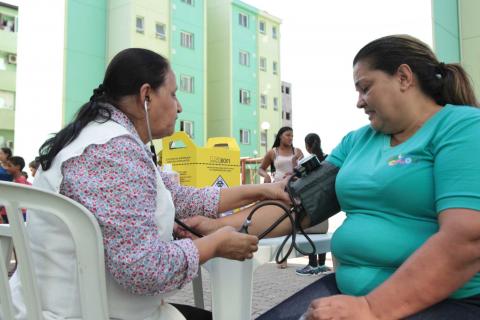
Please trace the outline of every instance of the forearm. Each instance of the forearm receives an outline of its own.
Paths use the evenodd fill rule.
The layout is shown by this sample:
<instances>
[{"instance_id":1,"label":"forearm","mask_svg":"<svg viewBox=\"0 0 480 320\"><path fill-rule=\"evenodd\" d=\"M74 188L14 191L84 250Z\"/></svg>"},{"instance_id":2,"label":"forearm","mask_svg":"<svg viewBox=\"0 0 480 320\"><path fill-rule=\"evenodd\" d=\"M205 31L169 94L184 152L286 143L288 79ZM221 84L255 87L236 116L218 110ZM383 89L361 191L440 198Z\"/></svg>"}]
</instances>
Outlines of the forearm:
<instances>
[{"instance_id":1,"label":"forearm","mask_svg":"<svg viewBox=\"0 0 480 320\"><path fill-rule=\"evenodd\" d=\"M218 207L218 212L223 212L241 207L252 203L258 201L264 200L266 197L266 188L264 185L256 184L247 185L237 186L229 188L224 188L220 190L220 199Z\"/></svg>"},{"instance_id":2,"label":"forearm","mask_svg":"<svg viewBox=\"0 0 480 320\"><path fill-rule=\"evenodd\" d=\"M222 235L217 233L213 233L209 235L195 240L194 239L194 243L198 250L199 256L199 263L202 264L211 259L216 257L216 252L219 241L223 241L219 237Z\"/></svg>"},{"instance_id":3,"label":"forearm","mask_svg":"<svg viewBox=\"0 0 480 320\"><path fill-rule=\"evenodd\" d=\"M259 235L262 233L282 216L284 215L285 211L277 206L270 205L262 207L256 211L252 217L250 225L248 229L248 233L254 235ZM232 226L237 230L241 228L254 207L250 207L236 213L216 220L215 222L218 223L218 227L226 226L227 225ZM291 223L289 218L285 218L280 224L267 235L267 237L274 237L286 235L291 232ZM305 228L310 225L310 219L307 217L302 220L301 225Z\"/></svg>"},{"instance_id":4,"label":"forearm","mask_svg":"<svg viewBox=\"0 0 480 320\"><path fill-rule=\"evenodd\" d=\"M400 319L420 311L446 298L465 283L480 269L479 250L479 241L459 241L444 233L439 232L433 236L404 263L389 279L376 289L366 296L372 311L379 319Z\"/></svg>"},{"instance_id":5,"label":"forearm","mask_svg":"<svg viewBox=\"0 0 480 320\"><path fill-rule=\"evenodd\" d=\"M258 174L263 177L265 178L270 176L269 175L268 172L264 169L263 168L259 168L258 170Z\"/></svg>"}]
</instances>

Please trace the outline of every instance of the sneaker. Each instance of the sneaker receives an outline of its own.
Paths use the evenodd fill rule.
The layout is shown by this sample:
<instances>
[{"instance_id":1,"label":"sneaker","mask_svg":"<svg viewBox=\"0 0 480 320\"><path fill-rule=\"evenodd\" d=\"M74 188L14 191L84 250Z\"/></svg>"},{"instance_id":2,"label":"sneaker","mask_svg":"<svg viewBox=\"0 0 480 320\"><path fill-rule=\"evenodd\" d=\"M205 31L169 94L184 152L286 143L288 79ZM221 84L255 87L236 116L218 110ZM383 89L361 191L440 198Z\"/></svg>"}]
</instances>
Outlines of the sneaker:
<instances>
[{"instance_id":1,"label":"sneaker","mask_svg":"<svg viewBox=\"0 0 480 320\"><path fill-rule=\"evenodd\" d=\"M296 270L296 274L302 276L306 276L315 275L319 273L319 267L313 267L309 265L308 265L304 267Z\"/></svg>"},{"instance_id":2,"label":"sneaker","mask_svg":"<svg viewBox=\"0 0 480 320\"><path fill-rule=\"evenodd\" d=\"M323 273L331 271L331 270L328 266L324 265L317 267L318 271L318 273Z\"/></svg>"}]
</instances>

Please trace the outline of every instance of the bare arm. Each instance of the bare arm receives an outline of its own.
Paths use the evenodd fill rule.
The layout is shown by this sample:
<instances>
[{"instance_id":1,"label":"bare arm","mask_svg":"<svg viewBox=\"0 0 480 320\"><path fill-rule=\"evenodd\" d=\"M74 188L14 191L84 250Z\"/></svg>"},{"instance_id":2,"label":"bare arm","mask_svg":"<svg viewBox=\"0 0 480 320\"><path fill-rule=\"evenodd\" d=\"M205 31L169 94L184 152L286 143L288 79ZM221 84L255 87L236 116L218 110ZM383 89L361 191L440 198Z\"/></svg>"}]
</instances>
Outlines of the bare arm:
<instances>
[{"instance_id":1,"label":"bare arm","mask_svg":"<svg viewBox=\"0 0 480 320\"><path fill-rule=\"evenodd\" d=\"M202 234L209 234L220 228L227 226L232 226L234 229L239 230L254 207L250 207L231 215L217 219L211 219L200 216L193 217L186 220L186 224ZM269 227L279 218L284 214L284 210L276 206L265 206L256 211L252 218L252 222L248 230L249 234L254 235L259 235L265 231ZM266 236L269 237L275 237L288 234L291 230L291 224L289 219L287 218ZM310 219L307 215L301 222L303 228L306 228L310 226Z\"/></svg>"},{"instance_id":2,"label":"bare arm","mask_svg":"<svg viewBox=\"0 0 480 320\"><path fill-rule=\"evenodd\" d=\"M312 302L306 315L306 319L330 319L336 317L344 319L363 319L367 320L401 319L425 309L445 299L465 283L480 270L480 212L468 209L447 209L439 215L440 230L429 239L386 281L366 296L357 297L344 295L335 295L330 297L317 299Z\"/></svg>"},{"instance_id":3,"label":"bare arm","mask_svg":"<svg viewBox=\"0 0 480 320\"><path fill-rule=\"evenodd\" d=\"M285 183L276 183L272 184L256 184L237 186L229 188L224 188L220 190L220 199L218 207L218 212L223 212L245 206L254 202L268 199L273 200L278 200L288 202L289 200L287 193L284 191Z\"/></svg>"},{"instance_id":4,"label":"bare arm","mask_svg":"<svg viewBox=\"0 0 480 320\"><path fill-rule=\"evenodd\" d=\"M266 154L263 159L261 164L258 170L258 174L263 177L264 177L266 183L270 183L271 182L271 178L267 171L266 171L268 167L272 164L273 161L272 161L274 154L274 153L273 149L270 149Z\"/></svg>"},{"instance_id":5,"label":"bare arm","mask_svg":"<svg viewBox=\"0 0 480 320\"><path fill-rule=\"evenodd\" d=\"M424 309L444 299L461 286L480 270L480 212L467 209L448 209L441 213L439 217L440 230L421 247L394 273L390 279L366 296L373 314L380 319L400 319Z\"/></svg>"}]
</instances>

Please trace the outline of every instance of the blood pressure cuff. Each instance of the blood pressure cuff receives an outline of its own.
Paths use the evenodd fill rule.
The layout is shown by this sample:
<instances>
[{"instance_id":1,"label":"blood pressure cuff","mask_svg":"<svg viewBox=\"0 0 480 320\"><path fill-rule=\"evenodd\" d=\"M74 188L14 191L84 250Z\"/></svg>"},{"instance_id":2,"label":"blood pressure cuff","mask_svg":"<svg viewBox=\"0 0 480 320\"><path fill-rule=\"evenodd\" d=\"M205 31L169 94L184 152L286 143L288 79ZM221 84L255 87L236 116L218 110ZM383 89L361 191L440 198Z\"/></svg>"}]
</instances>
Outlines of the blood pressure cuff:
<instances>
[{"instance_id":1,"label":"blood pressure cuff","mask_svg":"<svg viewBox=\"0 0 480 320\"><path fill-rule=\"evenodd\" d=\"M306 175L296 180L290 185L290 189L296 199L301 201L302 213L303 216L308 215L310 218L312 226L322 222L326 220L340 211L340 206L336 197L335 184L336 177L338 173L339 168L326 161L321 163L319 167Z\"/></svg>"}]
</instances>

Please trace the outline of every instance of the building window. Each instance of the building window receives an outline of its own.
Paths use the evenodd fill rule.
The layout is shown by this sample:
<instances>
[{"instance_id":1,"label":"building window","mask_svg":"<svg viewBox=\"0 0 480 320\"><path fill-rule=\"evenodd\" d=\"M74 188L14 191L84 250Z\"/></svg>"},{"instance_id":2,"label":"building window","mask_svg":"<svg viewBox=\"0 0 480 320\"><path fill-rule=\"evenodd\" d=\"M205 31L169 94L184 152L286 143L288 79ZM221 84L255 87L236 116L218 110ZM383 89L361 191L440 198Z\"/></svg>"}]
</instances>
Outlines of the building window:
<instances>
[{"instance_id":1,"label":"building window","mask_svg":"<svg viewBox=\"0 0 480 320\"><path fill-rule=\"evenodd\" d=\"M136 18L136 32L144 34L144 17L138 16Z\"/></svg>"},{"instance_id":2,"label":"building window","mask_svg":"<svg viewBox=\"0 0 480 320\"><path fill-rule=\"evenodd\" d=\"M181 34L181 46L186 48L193 49L194 47L194 34L189 32L186 32L182 31Z\"/></svg>"},{"instance_id":3,"label":"building window","mask_svg":"<svg viewBox=\"0 0 480 320\"><path fill-rule=\"evenodd\" d=\"M194 91L194 77L186 75L181 75L180 78L180 90L189 93L193 93Z\"/></svg>"},{"instance_id":4,"label":"building window","mask_svg":"<svg viewBox=\"0 0 480 320\"><path fill-rule=\"evenodd\" d=\"M290 120L291 118L291 114L288 112L286 112L286 120Z\"/></svg>"},{"instance_id":5,"label":"building window","mask_svg":"<svg viewBox=\"0 0 480 320\"><path fill-rule=\"evenodd\" d=\"M274 61L272 65L273 73L273 74L277 75L275 74L278 74L278 66L277 62Z\"/></svg>"},{"instance_id":6,"label":"building window","mask_svg":"<svg viewBox=\"0 0 480 320\"><path fill-rule=\"evenodd\" d=\"M288 96L290 93L290 88L288 87L285 88L285 92Z\"/></svg>"},{"instance_id":7,"label":"building window","mask_svg":"<svg viewBox=\"0 0 480 320\"><path fill-rule=\"evenodd\" d=\"M272 38L277 39L277 28L274 26L272 26Z\"/></svg>"},{"instance_id":8,"label":"building window","mask_svg":"<svg viewBox=\"0 0 480 320\"><path fill-rule=\"evenodd\" d=\"M2 30L12 32L16 32L17 30L17 21L16 17L8 15L2 14L0 14L0 30Z\"/></svg>"},{"instance_id":9,"label":"building window","mask_svg":"<svg viewBox=\"0 0 480 320\"><path fill-rule=\"evenodd\" d=\"M161 39L165 39L166 37L166 28L165 24L160 23L156 23L155 28L155 33L157 38Z\"/></svg>"},{"instance_id":10,"label":"building window","mask_svg":"<svg viewBox=\"0 0 480 320\"><path fill-rule=\"evenodd\" d=\"M259 69L263 71L266 71L267 69L267 62L265 57L260 57L259 62Z\"/></svg>"},{"instance_id":11,"label":"building window","mask_svg":"<svg viewBox=\"0 0 480 320\"><path fill-rule=\"evenodd\" d=\"M249 105L250 103L250 90L240 89L240 102L241 104L245 104Z\"/></svg>"},{"instance_id":12,"label":"building window","mask_svg":"<svg viewBox=\"0 0 480 320\"><path fill-rule=\"evenodd\" d=\"M248 129L240 129L240 143L243 144L250 144L250 130Z\"/></svg>"},{"instance_id":13,"label":"building window","mask_svg":"<svg viewBox=\"0 0 480 320\"><path fill-rule=\"evenodd\" d=\"M278 109L278 99L279 98L275 97L273 99L273 108L276 112Z\"/></svg>"},{"instance_id":14,"label":"building window","mask_svg":"<svg viewBox=\"0 0 480 320\"><path fill-rule=\"evenodd\" d=\"M260 138L260 142L261 146L266 146L267 142L267 133L263 131L262 130Z\"/></svg>"},{"instance_id":15,"label":"building window","mask_svg":"<svg viewBox=\"0 0 480 320\"><path fill-rule=\"evenodd\" d=\"M12 92L0 90L0 109L3 109L14 110L14 106L15 94Z\"/></svg>"},{"instance_id":16,"label":"building window","mask_svg":"<svg viewBox=\"0 0 480 320\"><path fill-rule=\"evenodd\" d=\"M248 17L248 16L242 13L239 13L239 24L244 27L248 28L248 22L249 24Z\"/></svg>"},{"instance_id":17,"label":"building window","mask_svg":"<svg viewBox=\"0 0 480 320\"><path fill-rule=\"evenodd\" d=\"M266 32L266 23L263 21L259 21L259 32L265 34Z\"/></svg>"},{"instance_id":18,"label":"building window","mask_svg":"<svg viewBox=\"0 0 480 320\"><path fill-rule=\"evenodd\" d=\"M249 62L250 58L250 54L248 52L244 51L240 51L239 56L239 63L242 65L249 66L250 64Z\"/></svg>"},{"instance_id":19,"label":"building window","mask_svg":"<svg viewBox=\"0 0 480 320\"><path fill-rule=\"evenodd\" d=\"M266 109L267 107L267 96L262 94L260 97L260 104L261 108L262 108Z\"/></svg>"},{"instance_id":20,"label":"building window","mask_svg":"<svg viewBox=\"0 0 480 320\"><path fill-rule=\"evenodd\" d=\"M189 121L183 120L181 121L180 122L180 131L184 131L190 138L194 138L194 125L193 121Z\"/></svg>"},{"instance_id":21,"label":"building window","mask_svg":"<svg viewBox=\"0 0 480 320\"><path fill-rule=\"evenodd\" d=\"M181 2L185 3L185 4L193 6L194 4L194 0L181 0Z\"/></svg>"}]
</instances>

